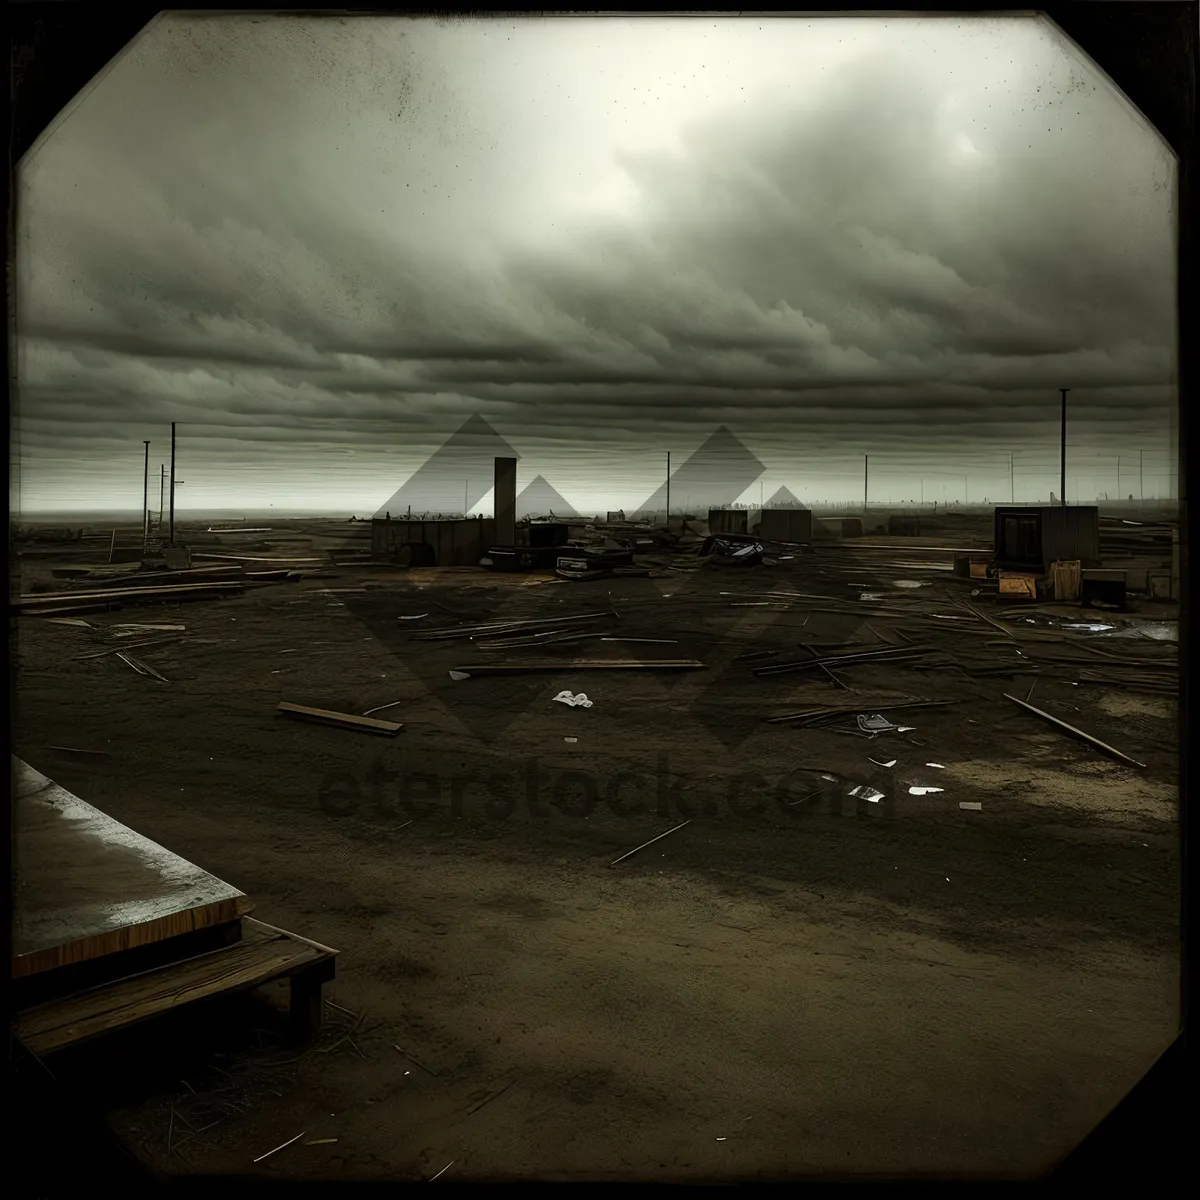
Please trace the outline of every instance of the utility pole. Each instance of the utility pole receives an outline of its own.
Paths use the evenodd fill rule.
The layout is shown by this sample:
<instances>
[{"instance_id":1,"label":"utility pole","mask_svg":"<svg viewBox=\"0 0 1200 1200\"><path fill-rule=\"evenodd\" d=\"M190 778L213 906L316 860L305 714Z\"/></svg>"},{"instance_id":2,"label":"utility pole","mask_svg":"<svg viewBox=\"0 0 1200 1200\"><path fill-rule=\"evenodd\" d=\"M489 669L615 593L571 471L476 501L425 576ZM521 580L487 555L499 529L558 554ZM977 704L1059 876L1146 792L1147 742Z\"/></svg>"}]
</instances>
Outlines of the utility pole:
<instances>
[{"instance_id":1,"label":"utility pole","mask_svg":"<svg viewBox=\"0 0 1200 1200\"><path fill-rule=\"evenodd\" d=\"M150 440L145 440L144 445L144 477L143 500L143 538L144 542L148 539L149 529L148 486L148 463Z\"/></svg>"},{"instance_id":2,"label":"utility pole","mask_svg":"<svg viewBox=\"0 0 1200 1200\"><path fill-rule=\"evenodd\" d=\"M174 547L175 501L176 471L176 422L171 422L171 465L169 502L170 506L169 513L169 546Z\"/></svg>"},{"instance_id":3,"label":"utility pole","mask_svg":"<svg viewBox=\"0 0 1200 1200\"><path fill-rule=\"evenodd\" d=\"M1060 506L1067 506L1066 491L1067 482L1066 475L1066 449L1067 427L1067 394L1070 389L1060 387L1061 401L1061 426L1060 449Z\"/></svg>"},{"instance_id":4,"label":"utility pole","mask_svg":"<svg viewBox=\"0 0 1200 1200\"><path fill-rule=\"evenodd\" d=\"M864 516L866 515L868 503L869 462L869 455L864 455Z\"/></svg>"},{"instance_id":5,"label":"utility pole","mask_svg":"<svg viewBox=\"0 0 1200 1200\"><path fill-rule=\"evenodd\" d=\"M1143 464L1144 450L1139 450L1139 499L1144 501L1144 485Z\"/></svg>"},{"instance_id":6,"label":"utility pole","mask_svg":"<svg viewBox=\"0 0 1200 1200\"><path fill-rule=\"evenodd\" d=\"M923 507L924 501L924 481L922 477L920 480L920 502Z\"/></svg>"},{"instance_id":7,"label":"utility pole","mask_svg":"<svg viewBox=\"0 0 1200 1200\"><path fill-rule=\"evenodd\" d=\"M159 530L159 537L161 538L164 504L165 476L165 464L160 464L160 495L159 518L158 522Z\"/></svg>"},{"instance_id":8,"label":"utility pole","mask_svg":"<svg viewBox=\"0 0 1200 1200\"><path fill-rule=\"evenodd\" d=\"M964 475L964 507L969 506L969 476Z\"/></svg>"},{"instance_id":9,"label":"utility pole","mask_svg":"<svg viewBox=\"0 0 1200 1200\"><path fill-rule=\"evenodd\" d=\"M1010 452L1010 504L1015 504L1015 490L1014 457L1013 452Z\"/></svg>"},{"instance_id":10,"label":"utility pole","mask_svg":"<svg viewBox=\"0 0 1200 1200\"><path fill-rule=\"evenodd\" d=\"M671 472L670 465L671 453L668 449L666 453L666 515L668 527L669 527L670 495L670 488Z\"/></svg>"},{"instance_id":11,"label":"utility pole","mask_svg":"<svg viewBox=\"0 0 1200 1200\"><path fill-rule=\"evenodd\" d=\"M464 482L464 502L463 517L467 515L469 479Z\"/></svg>"}]
</instances>

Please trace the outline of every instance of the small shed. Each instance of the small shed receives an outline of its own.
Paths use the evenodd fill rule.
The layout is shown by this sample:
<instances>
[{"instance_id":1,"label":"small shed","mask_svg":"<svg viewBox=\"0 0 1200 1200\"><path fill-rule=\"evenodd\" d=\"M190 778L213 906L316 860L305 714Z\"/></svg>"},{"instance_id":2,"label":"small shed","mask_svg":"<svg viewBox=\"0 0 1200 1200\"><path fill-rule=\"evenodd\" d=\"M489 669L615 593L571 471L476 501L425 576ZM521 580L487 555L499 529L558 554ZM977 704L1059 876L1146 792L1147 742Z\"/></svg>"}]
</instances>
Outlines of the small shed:
<instances>
[{"instance_id":1,"label":"small shed","mask_svg":"<svg viewBox=\"0 0 1200 1200\"><path fill-rule=\"evenodd\" d=\"M748 512L744 509L710 509L708 516L709 531L711 535L724 534L745 534L748 530Z\"/></svg>"},{"instance_id":2,"label":"small shed","mask_svg":"<svg viewBox=\"0 0 1200 1200\"><path fill-rule=\"evenodd\" d=\"M812 512L804 509L781 509L763 509L760 515L757 534L765 540L792 543L808 543L813 539Z\"/></svg>"},{"instance_id":3,"label":"small shed","mask_svg":"<svg viewBox=\"0 0 1200 1200\"><path fill-rule=\"evenodd\" d=\"M414 521L384 517L372 520L372 559L379 561L394 560L410 566L477 566L494 540L495 523L493 519L480 517L446 520Z\"/></svg>"},{"instance_id":4,"label":"small shed","mask_svg":"<svg viewBox=\"0 0 1200 1200\"><path fill-rule=\"evenodd\" d=\"M1099 567L1100 560L1099 506L1050 506L997 506L994 512L994 554L997 564L1003 569L1049 573L1051 563L1058 561L1079 561L1083 568Z\"/></svg>"}]
</instances>

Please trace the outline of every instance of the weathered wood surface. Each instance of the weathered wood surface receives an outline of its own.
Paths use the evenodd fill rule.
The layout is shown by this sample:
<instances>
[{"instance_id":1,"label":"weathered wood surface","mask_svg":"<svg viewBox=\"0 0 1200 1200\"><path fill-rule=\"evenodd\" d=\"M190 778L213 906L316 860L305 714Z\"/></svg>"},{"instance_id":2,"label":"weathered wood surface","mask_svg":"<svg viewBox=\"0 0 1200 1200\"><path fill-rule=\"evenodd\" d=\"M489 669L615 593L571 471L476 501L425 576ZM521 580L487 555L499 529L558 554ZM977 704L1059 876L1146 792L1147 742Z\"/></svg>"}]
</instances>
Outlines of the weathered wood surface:
<instances>
[{"instance_id":1,"label":"weathered wood surface","mask_svg":"<svg viewBox=\"0 0 1200 1200\"><path fill-rule=\"evenodd\" d=\"M278 702L277 714L289 718L361 731L386 736L394 736L404 729L403 724L352 714L339 713L335 711L318 709L286 702Z\"/></svg>"},{"instance_id":2,"label":"weathered wood surface","mask_svg":"<svg viewBox=\"0 0 1200 1200\"><path fill-rule=\"evenodd\" d=\"M303 1017L309 1032L320 1015L320 985L334 977L336 950L246 918L241 939L224 948L151 970L16 1013L12 1029L32 1052L42 1055L133 1025L188 1004L226 993L249 990L280 978L292 978L294 1027ZM311 1012L315 996L316 1013Z\"/></svg>"},{"instance_id":3,"label":"weathered wood surface","mask_svg":"<svg viewBox=\"0 0 1200 1200\"><path fill-rule=\"evenodd\" d=\"M12 973L13 979L80 962L238 919L252 907L244 893L114 820L14 757L12 763L14 882Z\"/></svg>"}]
</instances>

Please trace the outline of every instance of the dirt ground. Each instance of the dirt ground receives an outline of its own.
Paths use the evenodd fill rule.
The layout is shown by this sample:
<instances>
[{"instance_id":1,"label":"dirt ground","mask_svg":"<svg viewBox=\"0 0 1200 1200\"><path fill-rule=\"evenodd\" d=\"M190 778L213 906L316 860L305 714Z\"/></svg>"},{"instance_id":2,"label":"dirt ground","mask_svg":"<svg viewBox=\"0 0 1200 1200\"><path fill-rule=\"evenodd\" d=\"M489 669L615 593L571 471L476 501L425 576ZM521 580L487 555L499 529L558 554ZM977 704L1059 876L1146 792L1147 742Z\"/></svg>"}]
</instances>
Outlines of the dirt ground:
<instances>
[{"instance_id":1,"label":"dirt ground","mask_svg":"<svg viewBox=\"0 0 1200 1200\"><path fill-rule=\"evenodd\" d=\"M211 1019L148 1027L57 1058L55 1073L103 1107L120 1138L155 1169L301 1179L745 1180L815 1173L1030 1176L1050 1168L1123 1097L1177 1033L1179 988L1179 861L1176 712L1172 698L1070 682L1069 671L1038 679L1034 701L1147 764L1133 769L1066 737L1002 697L1028 694L1030 681L874 663L841 670L848 691L811 672L763 678L732 658L753 648L885 639L861 592L961 617L950 582L916 570L899 539L894 556L864 560L826 551L770 566L580 584L466 571L342 571L214 602L131 609L95 621L182 621L185 640L138 652L171 683L140 677L112 656L81 661L89 631L27 617L18 630L16 753L71 791L251 895L259 917L341 950L325 1031L314 1046L292 1051L280 1040L279 991L226 1005ZM673 645L586 643L560 656L698 658L708 669L674 676L615 671L453 681L448 669L490 657L468 643L411 641L416 631L463 620L605 611L610 604L620 619L598 623L609 636L676 639ZM892 717L914 728L874 738L763 723L764 716L819 704L902 698L950 702ZM285 721L274 714L280 699L353 713L401 700L379 716L405 723L395 740ZM839 599L786 608L761 596L773 589ZM553 702L564 688L588 693L590 709ZM614 867L617 857L685 821L690 823ZM861 783L885 793L876 804L846 796Z\"/></svg>"}]
</instances>

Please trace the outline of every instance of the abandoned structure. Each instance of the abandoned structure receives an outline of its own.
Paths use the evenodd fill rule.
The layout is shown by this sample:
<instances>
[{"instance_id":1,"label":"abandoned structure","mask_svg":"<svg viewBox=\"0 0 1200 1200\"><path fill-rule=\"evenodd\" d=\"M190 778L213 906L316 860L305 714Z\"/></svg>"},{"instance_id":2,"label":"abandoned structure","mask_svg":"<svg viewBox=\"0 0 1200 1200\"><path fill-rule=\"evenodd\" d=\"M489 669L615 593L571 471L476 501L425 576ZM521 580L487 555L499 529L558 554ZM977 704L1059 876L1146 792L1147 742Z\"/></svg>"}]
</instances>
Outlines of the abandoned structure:
<instances>
[{"instance_id":1,"label":"abandoned structure","mask_svg":"<svg viewBox=\"0 0 1200 1200\"><path fill-rule=\"evenodd\" d=\"M769 509L762 509L756 531L763 540L793 543L806 543L811 541L813 535L812 514L810 510L789 508Z\"/></svg>"},{"instance_id":2,"label":"abandoned structure","mask_svg":"<svg viewBox=\"0 0 1200 1200\"><path fill-rule=\"evenodd\" d=\"M1100 531L1098 506L1012 506L996 507L994 518L994 555L996 564L1003 570L1035 572L1041 575L1049 574L1051 563L1058 561L1078 561L1084 569L1100 567Z\"/></svg>"},{"instance_id":3,"label":"abandoned structure","mask_svg":"<svg viewBox=\"0 0 1200 1200\"><path fill-rule=\"evenodd\" d=\"M379 562L392 561L405 566L476 566L494 541L495 520L481 517L444 520L411 520L386 516L372 520L372 559Z\"/></svg>"},{"instance_id":4,"label":"abandoned structure","mask_svg":"<svg viewBox=\"0 0 1200 1200\"><path fill-rule=\"evenodd\" d=\"M708 515L708 525L710 534L746 534L748 529L748 512L743 509L710 509Z\"/></svg>"},{"instance_id":5,"label":"abandoned structure","mask_svg":"<svg viewBox=\"0 0 1200 1200\"><path fill-rule=\"evenodd\" d=\"M513 546L516 541L516 457L496 457L494 461L494 518L470 517L441 520L413 520L406 518L394 518L388 513L372 521L372 558L378 561L393 561L409 567L438 566L477 566L493 546Z\"/></svg>"}]
</instances>

